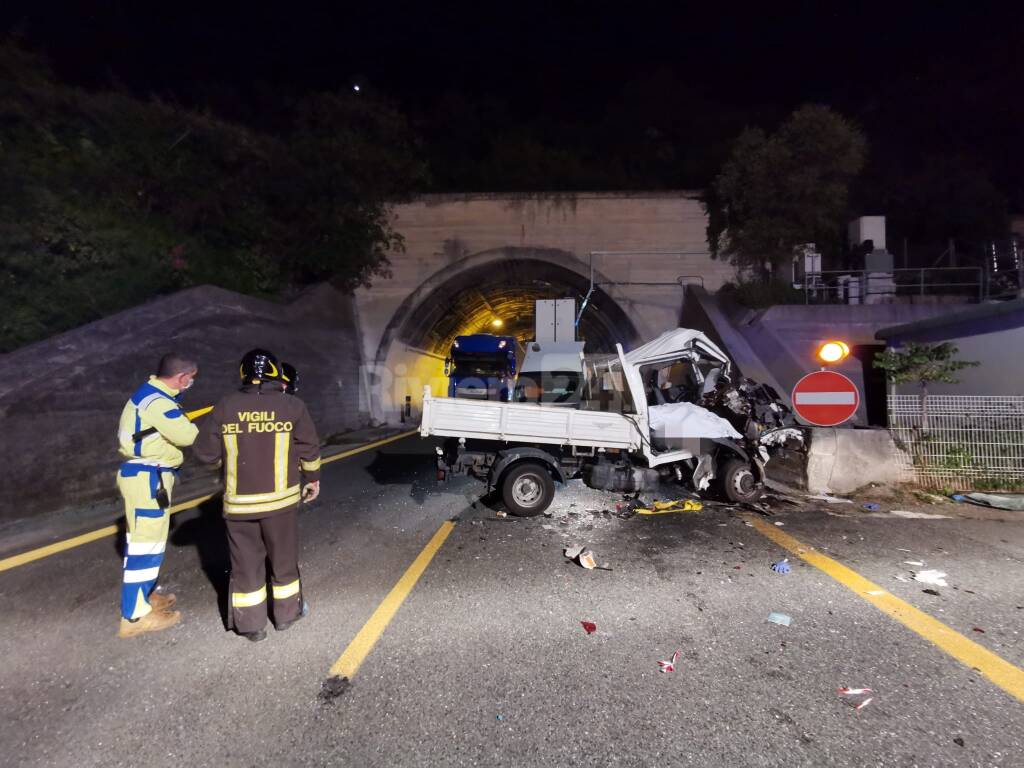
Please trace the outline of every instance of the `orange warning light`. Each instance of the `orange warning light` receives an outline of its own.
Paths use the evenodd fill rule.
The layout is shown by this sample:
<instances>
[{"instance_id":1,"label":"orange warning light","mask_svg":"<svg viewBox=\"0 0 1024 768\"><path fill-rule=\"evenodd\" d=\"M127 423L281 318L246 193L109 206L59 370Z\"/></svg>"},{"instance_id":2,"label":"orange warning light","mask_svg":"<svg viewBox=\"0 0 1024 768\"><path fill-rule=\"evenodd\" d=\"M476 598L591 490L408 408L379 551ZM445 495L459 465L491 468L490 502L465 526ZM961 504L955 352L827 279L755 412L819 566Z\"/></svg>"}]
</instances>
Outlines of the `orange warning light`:
<instances>
[{"instance_id":1,"label":"orange warning light","mask_svg":"<svg viewBox=\"0 0 1024 768\"><path fill-rule=\"evenodd\" d=\"M850 348L845 342L837 340L830 340L822 344L818 349L816 353L817 359L824 365L833 365L842 361L848 357L850 353Z\"/></svg>"}]
</instances>

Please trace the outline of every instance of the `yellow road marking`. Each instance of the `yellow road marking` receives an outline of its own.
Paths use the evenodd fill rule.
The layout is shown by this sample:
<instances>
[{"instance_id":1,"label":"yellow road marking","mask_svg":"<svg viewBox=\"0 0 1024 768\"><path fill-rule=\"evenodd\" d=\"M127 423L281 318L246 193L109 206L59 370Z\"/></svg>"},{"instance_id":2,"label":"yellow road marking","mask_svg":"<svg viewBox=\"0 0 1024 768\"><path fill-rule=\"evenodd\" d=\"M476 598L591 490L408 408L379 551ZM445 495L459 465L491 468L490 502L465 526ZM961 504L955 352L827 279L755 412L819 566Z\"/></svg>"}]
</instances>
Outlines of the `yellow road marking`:
<instances>
[{"instance_id":1,"label":"yellow road marking","mask_svg":"<svg viewBox=\"0 0 1024 768\"><path fill-rule=\"evenodd\" d=\"M8 570L117 534L119 527L114 524L99 529L2 559L0 559L0 572ZM405 438L417 433L416 429L348 450L325 459L322 464L340 460ZM194 508L220 494L212 493L171 506L169 510L171 515Z\"/></svg>"},{"instance_id":2,"label":"yellow road marking","mask_svg":"<svg viewBox=\"0 0 1024 768\"><path fill-rule=\"evenodd\" d=\"M1024 671L939 621L893 595L851 569L804 544L775 526L751 515L743 515L756 530L775 543L822 571L883 612L932 643L963 664L978 671L996 685L1024 703Z\"/></svg>"},{"instance_id":3,"label":"yellow road marking","mask_svg":"<svg viewBox=\"0 0 1024 768\"><path fill-rule=\"evenodd\" d=\"M417 429L401 433L391 437L379 440L323 459L321 464L328 464L374 448L389 444L419 433Z\"/></svg>"},{"instance_id":4,"label":"yellow road marking","mask_svg":"<svg viewBox=\"0 0 1024 768\"><path fill-rule=\"evenodd\" d=\"M415 585L437 552L455 527L454 523L445 521L391 590L330 669L330 675L351 678L355 674Z\"/></svg>"}]
</instances>

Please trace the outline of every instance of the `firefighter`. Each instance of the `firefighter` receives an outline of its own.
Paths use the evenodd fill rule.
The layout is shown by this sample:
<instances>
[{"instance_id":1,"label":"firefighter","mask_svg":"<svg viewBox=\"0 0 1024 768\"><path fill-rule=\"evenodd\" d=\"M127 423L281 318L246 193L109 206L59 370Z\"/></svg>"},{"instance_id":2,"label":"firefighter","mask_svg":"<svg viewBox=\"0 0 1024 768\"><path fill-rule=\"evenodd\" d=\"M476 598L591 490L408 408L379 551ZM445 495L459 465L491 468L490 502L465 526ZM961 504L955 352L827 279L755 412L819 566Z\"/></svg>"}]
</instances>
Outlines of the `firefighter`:
<instances>
[{"instance_id":1,"label":"firefighter","mask_svg":"<svg viewBox=\"0 0 1024 768\"><path fill-rule=\"evenodd\" d=\"M270 608L275 628L283 632L306 614L298 565L297 518L300 501L312 501L319 495L319 438L305 404L296 396L287 396L282 367L272 353L256 348L243 357L240 368L241 390L223 398L203 425L193 451L198 460L207 463L223 462L225 486L223 507L230 553L229 624L237 633L255 642L265 639L268 608L266 561L270 561Z\"/></svg>"},{"instance_id":2,"label":"firefighter","mask_svg":"<svg viewBox=\"0 0 1024 768\"><path fill-rule=\"evenodd\" d=\"M178 405L179 396L192 385L198 373L198 366L194 360L178 354L167 354L159 362L157 373L135 391L123 409L118 430L119 450L124 460L117 474L117 484L124 500L127 525L121 603L121 619L118 636L125 638L174 626L180 619L180 612L170 610L176 602L173 594L162 595L154 591L165 549L168 531L170 499L178 469L183 461L181 449L194 443L198 431ZM145 436L138 433L151 428L156 429Z\"/></svg>"},{"instance_id":3,"label":"firefighter","mask_svg":"<svg viewBox=\"0 0 1024 768\"><path fill-rule=\"evenodd\" d=\"M282 361L281 366L283 380L285 384L285 392L290 395L294 395L298 393L299 376L295 367L289 363Z\"/></svg>"}]
</instances>

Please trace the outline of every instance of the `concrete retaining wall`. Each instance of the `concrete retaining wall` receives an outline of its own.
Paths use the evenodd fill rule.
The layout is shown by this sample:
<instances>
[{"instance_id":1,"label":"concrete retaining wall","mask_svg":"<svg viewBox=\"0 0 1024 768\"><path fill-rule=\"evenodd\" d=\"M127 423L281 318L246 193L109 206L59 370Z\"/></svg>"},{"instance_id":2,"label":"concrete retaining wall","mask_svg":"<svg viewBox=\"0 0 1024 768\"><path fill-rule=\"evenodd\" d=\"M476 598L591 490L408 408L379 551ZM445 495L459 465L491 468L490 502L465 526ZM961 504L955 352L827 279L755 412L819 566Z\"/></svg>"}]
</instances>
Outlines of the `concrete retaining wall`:
<instances>
[{"instance_id":1,"label":"concrete retaining wall","mask_svg":"<svg viewBox=\"0 0 1024 768\"><path fill-rule=\"evenodd\" d=\"M194 288L151 302L0 357L4 377L0 383L0 520L17 519L115 496L114 475L119 461L116 451L116 432L120 411L131 392L152 373L161 354L172 349L197 357L201 368L197 383L182 400L187 410L213 403L238 384L237 366L242 353L257 345L268 348L299 368L301 392L323 436L365 424L367 416L360 411L359 375L361 362L352 299L325 285L314 289L289 305L280 305L208 286ZM196 472L190 466L184 476Z\"/></svg>"}]
</instances>

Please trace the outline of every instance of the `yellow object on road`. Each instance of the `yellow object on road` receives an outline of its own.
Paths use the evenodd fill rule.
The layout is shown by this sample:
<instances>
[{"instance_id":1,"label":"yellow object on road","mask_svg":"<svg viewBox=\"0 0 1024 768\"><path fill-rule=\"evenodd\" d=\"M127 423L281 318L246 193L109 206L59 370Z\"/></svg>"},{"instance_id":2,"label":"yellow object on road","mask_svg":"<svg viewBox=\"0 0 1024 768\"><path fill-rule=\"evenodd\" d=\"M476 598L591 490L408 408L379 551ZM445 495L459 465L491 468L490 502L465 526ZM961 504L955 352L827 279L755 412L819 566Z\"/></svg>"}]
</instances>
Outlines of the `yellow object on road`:
<instances>
[{"instance_id":1,"label":"yellow object on road","mask_svg":"<svg viewBox=\"0 0 1024 768\"><path fill-rule=\"evenodd\" d=\"M635 513L642 515L656 515L689 512L702 512L703 506L701 502L690 499L685 500L663 501L655 501L651 508L636 508Z\"/></svg>"}]
</instances>

